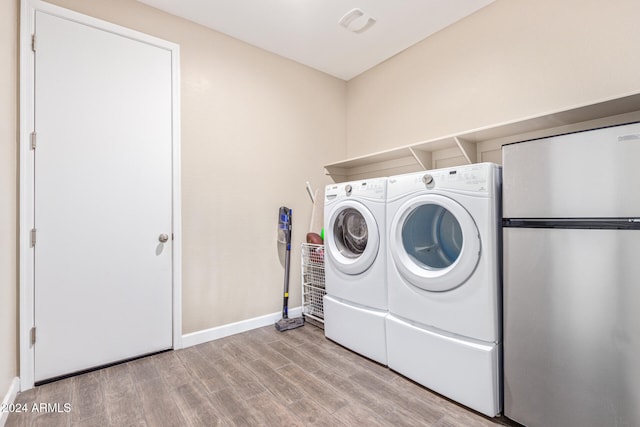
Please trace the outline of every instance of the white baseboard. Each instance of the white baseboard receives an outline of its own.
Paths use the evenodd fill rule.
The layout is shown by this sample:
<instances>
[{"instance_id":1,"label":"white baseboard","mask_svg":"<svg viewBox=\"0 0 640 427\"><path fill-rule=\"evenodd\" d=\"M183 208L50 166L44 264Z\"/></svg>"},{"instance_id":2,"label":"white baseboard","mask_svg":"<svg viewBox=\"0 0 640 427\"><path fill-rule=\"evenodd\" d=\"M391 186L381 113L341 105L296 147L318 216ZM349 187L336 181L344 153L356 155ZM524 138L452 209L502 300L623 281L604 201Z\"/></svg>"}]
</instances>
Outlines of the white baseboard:
<instances>
[{"instance_id":1,"label":"white baseboard","mask_svg":"<svg viewBox=\"0 0 640 427\"><path fill-rule=\"evenodd\" d=\"M270 314L229 324L183 335L182 338L182 348L186 348L239 333L274 324L283 317L281 312ZM296 317L302 315L302 307L297 307L288 310L290 317Z\"/></svg>"},{"instance_id":2,"label":"white baseboard","mask_svg":"<svg viewBox=\"0 0 640 427\"><path fill-rule=\"evenodd\" d=\"M5 408L14 402L18 392L20 388L20 381L18 377L15 377L12 381L8 390L2 402L2 408ZM4 427L9 415L9 411L5 412L0 412L0 427Z\"/></svg>"}]
</instances>

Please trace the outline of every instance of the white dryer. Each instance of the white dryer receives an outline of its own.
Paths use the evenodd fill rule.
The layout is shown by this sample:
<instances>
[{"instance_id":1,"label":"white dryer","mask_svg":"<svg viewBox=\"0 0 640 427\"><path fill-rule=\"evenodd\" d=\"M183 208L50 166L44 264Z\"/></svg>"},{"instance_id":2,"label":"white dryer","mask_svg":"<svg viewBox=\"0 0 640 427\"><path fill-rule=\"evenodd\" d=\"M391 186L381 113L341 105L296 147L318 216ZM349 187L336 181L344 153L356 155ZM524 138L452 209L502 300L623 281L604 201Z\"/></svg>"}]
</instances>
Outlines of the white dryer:
<instances>
[{"instance_id":1,"label":"white dryer","mask_svg":"<svg viewBox=\"0 0 640 427\"><path fill-rule=\"evenodd\" d=\"M358 353L378 362L386 365L386 346L385 317L387 313L386 254L385 211L387 178L377 178L367 180L330 185L326 187L324 220L325 238L325 284L327 293L324 299L324 330L327 337Z\"/></svg>"},{"instance_id":2,"label":"white dryer","mask_svg":"<svg viewBox=\"0 0 640 427\"><path fill-rule=\"evenodd\" d=\"M388 266L389 313L386 321L388 367L435 391L489 416L496 416L502 410L501 381L501 337L500 220L501 168L496 164L485 163L390 177L387 192Z\"/></svg>"}]
</instances>

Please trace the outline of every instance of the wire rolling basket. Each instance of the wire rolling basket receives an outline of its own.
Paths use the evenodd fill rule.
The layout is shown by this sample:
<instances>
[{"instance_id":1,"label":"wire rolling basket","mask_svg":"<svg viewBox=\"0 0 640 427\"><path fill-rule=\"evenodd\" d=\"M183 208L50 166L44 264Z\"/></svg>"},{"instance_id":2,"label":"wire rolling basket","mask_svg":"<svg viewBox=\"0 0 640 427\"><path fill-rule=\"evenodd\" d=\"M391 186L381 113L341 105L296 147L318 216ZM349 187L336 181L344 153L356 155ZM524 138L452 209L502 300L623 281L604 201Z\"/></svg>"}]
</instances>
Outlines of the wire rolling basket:
<instances>
[{"instance_id":1,"label":"wire rolling basket","mask_svg":"<svg viewBox=\"0 0 640 427\"><path fill-rule=\"evenodd\" d=\"M303 243L301 248L302 274L303 313L305 320L309 320L317 326L324 327L323 297L326 293L325 286L324 245L311 244Z\"/></svg>"}]
</instances>

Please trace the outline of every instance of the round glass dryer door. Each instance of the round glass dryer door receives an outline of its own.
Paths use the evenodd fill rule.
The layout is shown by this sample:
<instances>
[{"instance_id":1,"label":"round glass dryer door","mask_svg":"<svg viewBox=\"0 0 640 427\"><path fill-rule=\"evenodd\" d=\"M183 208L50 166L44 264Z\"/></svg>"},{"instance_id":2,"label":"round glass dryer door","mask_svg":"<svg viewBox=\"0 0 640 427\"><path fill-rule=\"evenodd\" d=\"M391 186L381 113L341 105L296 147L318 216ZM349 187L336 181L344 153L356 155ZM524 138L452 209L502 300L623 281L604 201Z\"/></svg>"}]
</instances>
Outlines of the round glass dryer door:
<instances>
[{"instance_id":1,"label":"round glass dryer door","mask_svg":"<svg viewBox=\"0 0 640 427\"><path fill-rule=\"evenodd\" d=\"M402 276L415 286L430 291L445 291L453 289L465 282L474 271L480 256L480 243L478 230L471 216L461 205L449 198L438 195L424 195L407 201L398 211L391 224L391 239L394 244L390 246L394 261Z\"/></svg>"},{"instance_id":2,"label":"round glass dryer door","mask_svg":"<svg viewBox=\"0 0 640 427\"><path fill-rule=\"evenodd\" d=\"M329 222L329 230L325 230L326 238L325 244L328 248L328 256L340 271L347 274L359 274L367 270L373 263L377 255L379 246L379 235L378 226L371 212L364 205L352 200L339 203L331 212Z\"/></svg>"},{"instance_id":3,"label":"round glass dryer door","mask_svg":"<svg viewBox=\"0 0 640 427\"><path fill-rule=\"evenodd\" d=\"M426 269L442 269L451 266L459 257L462 249L463 241L462 230L459 223L450 211L440 205L432 204L423 204L413 209L407 216L402 227L402 243L405 250L413 262Z\"/></svg>"}]
</instances>

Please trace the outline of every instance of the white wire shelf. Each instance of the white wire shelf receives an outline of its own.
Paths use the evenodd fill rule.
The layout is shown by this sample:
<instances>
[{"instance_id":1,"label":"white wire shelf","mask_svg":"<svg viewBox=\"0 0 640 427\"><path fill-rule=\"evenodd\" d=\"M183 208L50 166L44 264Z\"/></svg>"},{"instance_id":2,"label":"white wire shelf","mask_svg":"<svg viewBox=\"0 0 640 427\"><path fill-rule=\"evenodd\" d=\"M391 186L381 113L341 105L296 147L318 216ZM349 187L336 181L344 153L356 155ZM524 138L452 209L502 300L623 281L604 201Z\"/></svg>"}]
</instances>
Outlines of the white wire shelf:
<instances>
[{"instance_id":1,"label":"white wire shelf","mask_svg":"<svg viewBox=\"0 0 640 427\"><path fill-rule=\"evenodd\" d=\"M324 247L324 245L320 245L303 243L301 246L301 262L303 301L303 315L321 325L325 324L324 323L323 298L326 293L325 288Z\"/></svg>"}]
</instances>

